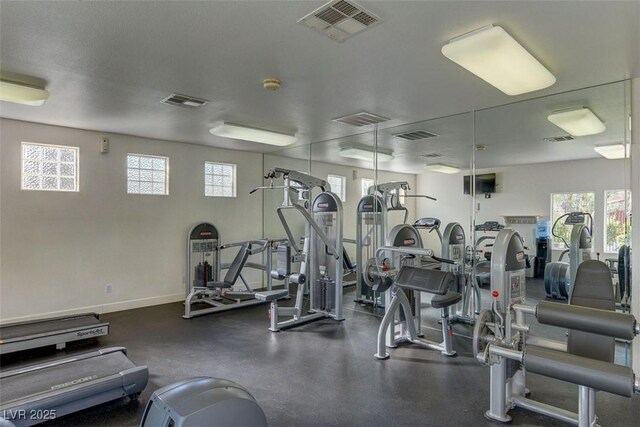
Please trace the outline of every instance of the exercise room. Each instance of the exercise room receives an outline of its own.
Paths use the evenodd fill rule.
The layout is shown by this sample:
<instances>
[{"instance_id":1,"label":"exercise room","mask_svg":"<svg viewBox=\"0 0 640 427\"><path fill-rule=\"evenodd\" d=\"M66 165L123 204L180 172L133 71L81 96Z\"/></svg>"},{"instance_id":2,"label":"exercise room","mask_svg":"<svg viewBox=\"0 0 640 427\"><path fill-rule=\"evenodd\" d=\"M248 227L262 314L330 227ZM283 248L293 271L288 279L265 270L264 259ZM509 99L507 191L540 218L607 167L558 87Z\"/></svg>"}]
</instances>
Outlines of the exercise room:
<instances>
[{"instance_id":1,"label":"exercise room","mask_svg":"<svg viewBox=\"0 0 640 427\"><path fill-rule=\"evenodd\" d=\"M546 426L633 426L640 413L640 279L632 267L640 263L637 195L640 189L640 1L233 1L21 2L0 0L0 426L471 426L508 424Z\"/></svg>"}]
</instances>

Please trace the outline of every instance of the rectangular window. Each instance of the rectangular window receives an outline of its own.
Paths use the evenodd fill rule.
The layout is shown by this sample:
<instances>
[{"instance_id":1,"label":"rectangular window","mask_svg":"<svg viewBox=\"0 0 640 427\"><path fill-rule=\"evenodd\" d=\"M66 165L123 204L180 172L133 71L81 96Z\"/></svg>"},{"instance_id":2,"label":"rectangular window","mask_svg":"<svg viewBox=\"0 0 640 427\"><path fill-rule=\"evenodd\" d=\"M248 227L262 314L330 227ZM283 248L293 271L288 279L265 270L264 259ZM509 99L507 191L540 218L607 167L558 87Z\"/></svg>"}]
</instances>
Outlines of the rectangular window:
<instances>
[{"instance_id":1,"label":"rectangular window","mask_svg":"<svg viewBox=\"0 0 640 427\"><path fill-rule=\"evenodd\" d=\"M605 252L618 252L621 246L626 243L626 238L630 235L630 231L626 227L630 226L629 221L631 210L631 195L630 191L626 191L626 199L624 190L610 190L605 192L605 206L604 249Z\"/></svg>"},{"instance_id":2,"label":"rectangular window","mask_svg":"<svg viewBox=\"0 0 640 427\"><path fill-rule=\"evenodd\" d=\"M584 192L580 193L553 193L551 196L551 215L552 225L561 216L567 213L574 212L583 212L590 213L593 217L595 210L595 194L592 192ZM555 234L561 237L553 237L553 249L563 250L567 248L566 244L570 244L571 226L565 226L562 221L554 228Z\"/></svg>"},{"instance_id":3,"label":"rectangular window","mask_svg":"<svg viewBox=\"0 0 640 427\"><path fill-rule=\"evenodd\" d=\"M346 177L342 176L334 175L328 175L327 180L331 187L331 191L336 194L340 198L342 202L346 202Z\"/></svg>"},{"instance_id":4,"label":"rectangular window","mask_svg":"<svg viewBox=\"0 0 640 427\"><path fill-rule=\"evenodd\" d=\"M77 192L78 186L79 147L75 147L22 142L22 175L21 190L27 190Z\"/></svg>"},{"instance_id":5,"label":"rectangular window","mask_svg":"<svg viewBox=\"0 0 640 427\"><path fill-rule=\"evenodd\" d=\"M364 196L368 194L368 188L374 185L374 179L362 178L361 183L361 195Z\"/></svg>"},{"instance_id":6,"label":"rectangular window","mask_svg":"<svg viewBox=\"0 0 640 427\"><path fill-rule=\"evenodd\" d=\"M205 162L204 168L205 188L205 196L218 197L236 197L236 165L212 162Z\"/></svg>"},{"instance_id":7,"label":"rectangular window","mask_svg":"<svg viewBox=\"0 0 640 427\"><path fill-rule=\"evenodd\" d=\"M168 195L168 185L169 157L146 155L129 153L127 156L127 194L141 194Z\"/></svg>"}]
</instances>

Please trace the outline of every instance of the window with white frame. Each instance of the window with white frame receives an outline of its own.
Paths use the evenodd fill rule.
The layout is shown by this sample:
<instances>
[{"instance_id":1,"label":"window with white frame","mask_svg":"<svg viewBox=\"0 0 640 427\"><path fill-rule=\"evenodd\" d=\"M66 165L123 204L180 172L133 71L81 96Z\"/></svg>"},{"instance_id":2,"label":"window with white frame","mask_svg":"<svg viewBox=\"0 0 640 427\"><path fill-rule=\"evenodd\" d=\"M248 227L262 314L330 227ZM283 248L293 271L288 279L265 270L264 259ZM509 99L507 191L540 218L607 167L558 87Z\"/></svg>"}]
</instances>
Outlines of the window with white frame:
<instances>
[{"instance_id":1,"label":"window with white frame","mask_svg":"<svg viewBox=\"0 0 640 427\"><path fill-rule=\"evenodd\" d=\"M551 217L552 225L561 216L567 213L574 212L583 212L590 213L593 217L595 210L595 192L581 192L577 193L551 193ZM570 242L571 226L567 226L561 221L555 228L555 233L561 238L553 237L553 249L567 249L563 241Z\"/></svg>"},{"instance_id":2,"label":"window with white frame","mask_svg":"<svg viewBox=\"0 0 640 427\"><path fill-rule=\"evenodd\" d=\"M328 174L327 181L331 187L331 191L336 194L340 198L342 202L346 202L346 177L342 176Z\"/></svg>"},{"instance_id":3,"label":"window with white frame","mask_svg":"<svg viewBox=\"0 0 640 427\"><path fill-rule=\"evenodd\" d=\"M78 192L79 147L22 142L22 171L21 190L29 190L72 192Z\"/></svg>"},{"instance_id":4,"label":"window with white frame","mask_svg":"<svg viewBox=\"0 0 640 427\"><path fill-rule=\"evenodd\" d=\"M128 153L127 158L127 194L136 194L168 195L168 189L169 157Z\"/></svg>"},{"instance_id":5,"label":"window with white frame","mask_svg":"<svg viewBox=\"0 0 640 427\"><path fill-rule=\"evenodd\" d=\"M364 196L368 194L368 188L374 185L374 180L372 179L366 178L362 178L361 181L361 195Z\"/></svg>"},{"instance_id":6,"label":"window with white frame","mask_svg":"<svg viewBox=\"0 0 640 427\"><path fill-rule=\"evenodd\" d=\"M205 162L204 168L205 188L205 196L216 197L236 197L236 164L229 164L213 162Z\"/></svg>"},{"instance_id":7,"label":"window with white frame","mask_svg":"<svg viewBox=\"0 0 640 427\"><path fill-rule=\"evenodd\" d=\"M604 206L605 225L604 230L604 252L618 252L621 246L626 243L626 239L631 233L630 227L631 225L629 220L631 212L631 192L627 190L625 195L625 190L607 190L604 194L605 205Z\"/></svg>"}]
</instances>

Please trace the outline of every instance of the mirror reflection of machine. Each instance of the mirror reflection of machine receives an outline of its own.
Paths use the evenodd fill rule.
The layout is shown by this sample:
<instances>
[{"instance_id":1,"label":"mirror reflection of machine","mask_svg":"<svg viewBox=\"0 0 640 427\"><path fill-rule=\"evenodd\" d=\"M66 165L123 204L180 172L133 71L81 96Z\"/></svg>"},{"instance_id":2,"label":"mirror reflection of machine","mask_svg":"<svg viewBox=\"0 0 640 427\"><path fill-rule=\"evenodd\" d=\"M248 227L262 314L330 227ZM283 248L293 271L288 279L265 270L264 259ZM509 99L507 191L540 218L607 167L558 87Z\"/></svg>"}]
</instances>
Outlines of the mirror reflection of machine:
<instances>
[{"instance_id":1,"label":"mirror reflection of machine","mask_svg":"<svg viewBox=\"0 0 640 427\"><path fill-rule=\"evenodd\" d=\"M592 250L592 237L593 219L590 213L582 212L572 212L563 215L556 219L552 228L552 233L555 238L561 240L567 248L560 253L559 261L548 263L545 268L544 276L545 290L548 297L559 299L567 299L570 294L570 286L574 282L579 265L584 261L592 258L591 254ZM556 227L564 217L566 226L572 226L569 242L560 234ZM563 261L565 255L569 254L569 262Z\"/></svg>"},{"instance_id":2,"label":"mirror reflection of machine","mask_svg":"<svg viewBox=\"0 0 640 427\"><path fill-rule=\"evenodd\" d=\"M287 243L278 247L278 266L270 275L288 283L297 283L297 293L294 307L279 307L277 299L282 297L289 290L275 290L256 293L256 299L271 302L270 315L270 330L274 331L326 317L344 321L342 310L343 247L342 232L342 204L338 196L330 191L330 186L327 181L293 170L276 168L268 171L265 178L270 180L270 185L256 188L250 193L260 190L283 189L283 201L276 211L287 237ZM293 210L302 216L305 221L304 236L299 240L293 233L284 213L288 210ZM310 314L303 314L304 294L310 295ZM310 204L311 191L318 187L321 191ZM290 272L293 263L299 263L299 272ZM274 180L283 179L283 185L274 185ZM278 319L285 316L290 318L284 320Z\"/></svg>"},{"instance_id":3,"label":"mirror reflection of machine","mask_svg":"<svg viewBox=\"0 0 640 427\"><path fill-rule=\"evenodd\" d=\"M473 274L473 278L480 287L490 285L490 272L492 249L496 236L505 226L496 221L486 221L482 224L476 225L474 229L475 235L475 246L472 250L471 259ZM478 237L478 233L482 234Z\"/></svg>"},{"instance_id":4,"label":"mirror reflection of machine","mask_svg":"<svg viewBox=\"0 0 640 427\"><path fill-rule=\"evenodd\" d=\"M390 222L390 215L394 212L402 212L402 225L406 225L409 213L407 208L402 203L402 198L425 198L436 201L434 197L423 195L414 195L405 193L411 189L408 181L394 181L392 182L382 183L369 187L368 194L362 197L357 205L356 230L356 263L358 267L356 294L355 301L381 307L385 306L385 298L384 290L379 290L366 276L367 267L371 267L371 261L377 248L388 243Z\"/></svg>"}]
</instances>

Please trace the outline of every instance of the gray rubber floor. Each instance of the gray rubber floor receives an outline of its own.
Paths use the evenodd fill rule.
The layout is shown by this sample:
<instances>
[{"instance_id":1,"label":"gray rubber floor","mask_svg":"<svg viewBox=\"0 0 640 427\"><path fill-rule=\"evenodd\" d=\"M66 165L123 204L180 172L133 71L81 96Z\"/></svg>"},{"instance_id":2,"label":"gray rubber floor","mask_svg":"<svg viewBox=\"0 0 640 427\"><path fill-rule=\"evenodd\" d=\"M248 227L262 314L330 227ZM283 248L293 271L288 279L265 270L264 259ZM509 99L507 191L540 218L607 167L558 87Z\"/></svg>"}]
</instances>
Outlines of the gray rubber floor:
<instances>
[{"instance_id":1,"label":"gray rubber floor","mask_svg":"<svg viewBox=\"0 0 640 427\"><path fill-rule=\"evenodd\" d=\"M482 416L488 407L489 369L476 364L471 353L470 326L455 324L454 348L458 351L458 357L448 358L438 352L408 345L391 350L391 358L384 361L375 360L376 333L383 312L353 302L353 288L345 290L345 321L322 320L279 333L268 332L267 306L258 306L186 320L182 319L182 304L176 303L103 315L102 319L111 323L110 335L76 345L56 353L51 348L11 355L2 359L3 369L52 357L59 357L101 346L125 346L133 362L149 365L150 382L137 403L123 399L56 420L52 425L132 426L138 424L145 405L153 390L184 378L203 375L224 378L238 382L250 390L264 410L271 426L463 426L496 425ZM597 396L599 421L604 426L637 426L640 413L640 398L628 399L599 392ZM532 398L571 410L577 410L577 386L534 375L528 375L528 384ZM557 421L520 409L511 411L513 425L565 425ZM438 311L426 308L423 322L427 338L438 340ZM545 296L541 281L529 280L528 287L529 303ZM563 338L564 331L550 330L537 325L536 332L551 338ZM488 289L482 289L483 299L488 299ZM624 357L624 348L618 352Z\"/></svg>"}]
</instances>

